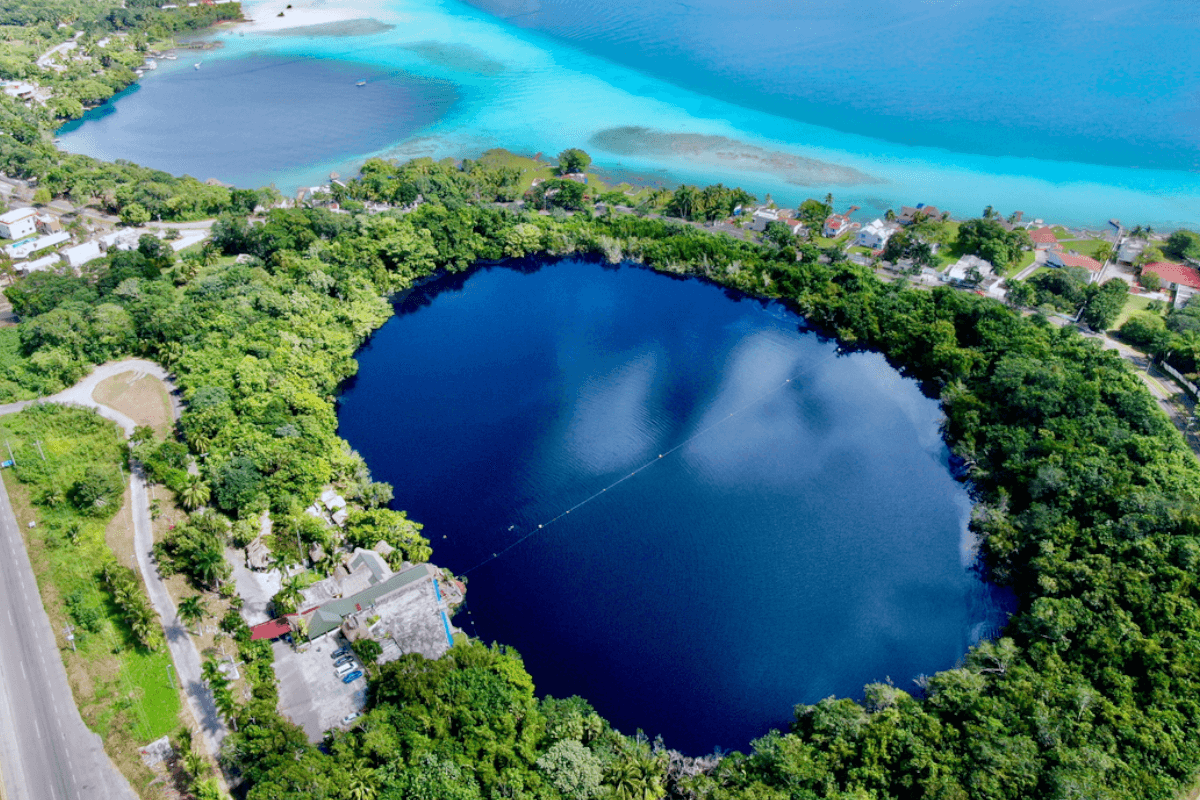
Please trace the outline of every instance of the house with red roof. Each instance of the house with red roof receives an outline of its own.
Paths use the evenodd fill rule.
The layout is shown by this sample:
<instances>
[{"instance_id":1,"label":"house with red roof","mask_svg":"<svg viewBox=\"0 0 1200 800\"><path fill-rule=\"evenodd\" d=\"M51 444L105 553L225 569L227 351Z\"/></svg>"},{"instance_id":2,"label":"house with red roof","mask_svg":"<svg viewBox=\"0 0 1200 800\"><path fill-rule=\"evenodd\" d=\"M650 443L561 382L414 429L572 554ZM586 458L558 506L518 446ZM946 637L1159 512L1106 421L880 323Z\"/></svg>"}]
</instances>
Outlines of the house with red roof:
<instances>
[{"instance_id":1,"label":"house with red roof","mask_svg":"<svg viewBox=\"0 0 1200 800\"><path fill-rule=\"evenodd\" d=\"M1058 241L1052 229L1048 227L1042 227L1030 231L1029 234L1037 250L1044 250L1049 249L1056 245Z\"/></svg>"},{"instance_id":2,"label":"house with red roof","mask_svg":"<svg viewBox=\"0 0 1200 800\"><path fill-rule=\"evenodd\" d=\"M845 214L832 214L825 220L822 231L822 235L827 238L836 238L851 230L856 230L862 226L851 221L849 215L859 208L856 206L851 206Z\"/></svg>"},{"instance_id":3,"label":"house with red roof","mask_svg":"<svg viewBox=\"0 0 1200 800\"><path fill-rule=\"evenodd\" d=\"M1200 292L1200 271L1190 266L1169 262L1151 262L1142 267L1142 274L1154 274L1159 278L1164 288L1175 292L1175 307L1181 307L1194 295Z\"/></svg>"},{"instance_id":4,"label":"house with red roof","mask_svg":"<svg viewBox=\"0 0 1200 800\"><path fill-rule=\"evenodd\" d=\"M1067 267L1080 267L1089 271L1089 282L1095 281L1098 277L1103 265L1095 259L1084 255L1068 254L1055 250L1049 250L1046 261L1047 266L1062 268Z\"/></svg>"}]
</instances>

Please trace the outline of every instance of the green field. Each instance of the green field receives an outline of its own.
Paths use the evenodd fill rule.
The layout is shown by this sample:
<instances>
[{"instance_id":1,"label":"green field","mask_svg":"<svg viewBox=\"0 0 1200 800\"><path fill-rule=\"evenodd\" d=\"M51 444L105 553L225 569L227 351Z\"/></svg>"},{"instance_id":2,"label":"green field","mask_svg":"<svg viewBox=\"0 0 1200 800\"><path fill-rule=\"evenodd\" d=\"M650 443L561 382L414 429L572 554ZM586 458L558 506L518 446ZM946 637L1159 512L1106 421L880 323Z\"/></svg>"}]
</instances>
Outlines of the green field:
<instances>
[{"instance_id":1,"label":"green field","mask_svg":"<svg viewBox=\"0 0 1200 800\"><path fill-rule=\"evenodd\" d=\"M1074 251L1080 254L1095 258L1100 247L1110 243L1102 239L1091 239L1081 240L1074 239L1059 242L1065 252Z\"/></svg>"},{"instance_id":2,"label":"green field","mask_svg":"<svg viewBox=\"0 0 1200 800\"><path fill-rule=\"evenodd\" d=\"M1149 316L1163 316L1158 312L1152 312L1147 310L1149 305L1152 301L1147 297L1135 295L1130 295L1121 313L1113 326L1114 329L1119 329L1122 324L1135 315L1142 314Z\"/></svg>"},{"instance_id":3,"label":"green field","mask_svg":"<svg viewBox=\"0 0 1200 800\"><path fill-rule=\"evenodd\" d=\"M157 649L151 651L138 642L101 577L103 565L114 561L129 566L131 555L116 556L106 541L106 527L123 502L125 444L116 426L88 409L36 404L19 414L0 417L0 437L16 459L16 469L5 470L4 476L33 564L43 602L55 631L60 633L68 623L74 625L76 653L61 640L64 665L84 722L104 739L109 754L131 780L144 778L136 748L179 728L182 704L168 668L172 661L159 632ZM106 479L104 491L83 496L81 487L99 475Z\"/></svg>"}]
</instances>

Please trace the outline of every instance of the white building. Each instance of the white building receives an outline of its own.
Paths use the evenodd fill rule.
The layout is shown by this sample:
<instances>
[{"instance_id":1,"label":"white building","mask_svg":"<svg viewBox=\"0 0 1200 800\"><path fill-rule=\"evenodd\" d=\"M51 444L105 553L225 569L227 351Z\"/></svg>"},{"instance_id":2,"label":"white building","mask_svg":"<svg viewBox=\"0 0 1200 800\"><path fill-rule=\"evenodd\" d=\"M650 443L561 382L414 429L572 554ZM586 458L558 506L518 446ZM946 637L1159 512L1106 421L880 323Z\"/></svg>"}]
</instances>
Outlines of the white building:
<instances>
[{"instance_id":1,"label":"white building","mask_svg":"<svg viewBox=\"0 0 1200 800\"><path fill-rule=\"evenodd\" d=\"M21 274L27 274L38 271L42 271L53 268L60 263L60 256L56 253L31 261L14 264L14 268Z\"/></svg>"},{"instance_id":2,"label":"white building","mask_svg":"<svg viewBox=\"0 0 1200 800\"><path fill-rule=\"evenodd\" d=\"M61 251L61 255L71 267L79 267L91 261L99 258L103 255L97 242L91 241L77 246L65 249Z\"/></svg>"},{"instance_id":3,"label":"white building","mask_svg":"<svg viewBox=\"0 0 1200 800\"><path fill-rule=\"evenodd\" d=\"M0 238L5 238L17 240L32 234L36 232L37 212L31 208L22 208L10 211L0 216Z\"/></svg>"},{"instance_id":4,"label":"white building","mask_svg":"<svg viewBox=\"0 0 1200 800\"><path fill-rule=\"evenodd\" d=\"M151 232L144 229L127 228L118 230L102 236L98 240L101 246L105 251L118 250L132 250L137 248L140 236Z\"/></svg>"},{"instance_id":5,"label":"white building","mask_svg":"<svg viewBox=\"0 0 1200 800\"><path fill-rule=\"evenodd\" d=\"M978 270L982 280L993 272L993 265L988 261L973 255L964 255L941 276L943 281L961 284L971 284L975 283L968 275L972 268Z\"/></svg>"},{"instance_id":6,"label":"white building","mask_svg":"<svg viewBox=\"0 0 1200 800\"><path fill-rule=\"evenodd\" d=\"M13 259L25 258L39 251L62 244L70 239L70 235L64 232L60 232L52 235L33 238L27 238L19 242L5 246L4 251Z\"/></svg>"},{"instance_id":7,"label":"white building","mask_svg":"<svg viewBox=\"0 0 1200 800\"><path fill-rule=\"evenodd\" d=\"M887 242L894 233L897 228L877 218L861 229L856 236L855 245L865 247L874 250L882 250Z\"/></svg>"}]
</instances>

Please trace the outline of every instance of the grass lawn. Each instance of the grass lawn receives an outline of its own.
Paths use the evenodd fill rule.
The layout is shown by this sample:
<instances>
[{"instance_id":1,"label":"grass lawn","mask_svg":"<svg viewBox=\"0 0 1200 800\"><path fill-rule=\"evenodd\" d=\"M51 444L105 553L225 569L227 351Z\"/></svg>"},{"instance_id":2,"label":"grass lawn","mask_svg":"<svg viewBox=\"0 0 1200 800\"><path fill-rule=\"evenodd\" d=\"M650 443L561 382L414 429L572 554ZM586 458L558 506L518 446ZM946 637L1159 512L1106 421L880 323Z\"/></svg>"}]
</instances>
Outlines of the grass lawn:
<instances>
[{"instance_id":1,"label":"grass lawn","mask_svg":"<svg viewBox=\"0 0 1200 800\"><path fill-rule=\"evenodd\" d=\"M1054 226L1052 230L1057 240L1069 239L1074 238L1074 235L1062 226Z\"/></svg>"},{"instance_id":2,"label":"grass lawn","mask_svg":"<svg viewBox=\"0 0 1200 800\"><path fill-rule=\"evenodd\" d=\"M1014 276L1031 265L1034 261L1036 257L1036 251L1023 251L1019 260L1016 264L1006 269L1002 274L1006 277Z\"/></svg>"},{"instance_id":3,"label":"grass lawn","mask_svg":"<svg viewBox=\"0 0 1200 800\"><path fill-rule=\"evenodd\" d=\"M144 796L155 796L156 790L147 788L154 776L141 762L136 748L179 729L183 703L167 669L171 658L162 642L154 652L142 647L133 636L112 596L99 578L104 563L132 564L129 547L118 554L109 546L107 529L127 492L120 488L123 475L118 472L126 448L115 425L88 410L45 405L0 419L0 438L7 440L17 458L17 468L4 471L4 478L36 574L43 603L56 633L69 623L75 626L77 653L62 644L61 652L75 701L86 724L103 738L109 756ZM77 509L69 491L83 478L100 474L112 476L112 488L101 495L103 505Z\"/></svg>"},{"instance_id":4,"label":"grass lawn","mask_svg":"<svg viewBox=\"0 0 1200 800\"><path fill-rule=\"evenodd\" d=\"M520 156L504 149L498 148L484 153L478 160L482 164L495 167L506 167L516 169L522 173L520 184L522 194L530 189L534 180L538 178L548 179L555 176L555 168L549 165L535 161L531 158Z\"/></svg>"},{"instance_id":5,"label":"grass lawn","mask_svg":"<svg viewBox=\"0 0 1200 800\"><path fill-rule=\"evenodd\" d=\"M1119 328L1122 324L1135 315L1157 316L1162 317L1161 312L1152 312L1148 310L1148 306L1153 301L1147 297L1135 295L1130 295L1121 313L1112 328Z\"/></svg>"},{"instance_id":6,"label":"grass lawn","mask_svg":"<svg viewBox=\"0 0 1200 800\"><path fill-rule=\"evenodd\" d=\"M821 236L814 237L812 241L817 247L825 248L838 245L850 240L850 233L847 233L835 238L828 238Z\"/></svg>"},{"instance_id":7,"label":"grass lawn","mask_svg":"<svg viewBox=\"0 0 1200 800\"><path fill-rule=\"evenodd\" d=\"M1074 251L1082 255L1094 257L1101 246L1111 244L1102 239L1086 239L1084 240L1070 240L1062 241L1061 245L1064 251Z\"/></svg>"}]
</instances>

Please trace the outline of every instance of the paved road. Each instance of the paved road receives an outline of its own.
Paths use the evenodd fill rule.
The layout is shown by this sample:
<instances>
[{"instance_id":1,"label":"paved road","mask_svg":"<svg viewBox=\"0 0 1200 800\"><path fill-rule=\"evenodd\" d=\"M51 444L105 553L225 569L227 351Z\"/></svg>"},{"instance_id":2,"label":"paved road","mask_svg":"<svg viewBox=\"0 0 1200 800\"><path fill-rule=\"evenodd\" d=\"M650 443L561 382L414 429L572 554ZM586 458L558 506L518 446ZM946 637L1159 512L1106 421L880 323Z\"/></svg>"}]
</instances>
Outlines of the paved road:
<instances>
[{"instance_id":1,"label":"paved road","mask_svg":"<svg viewBox=\"0 0 1200 800\"><path fill-rule=\"evenodd\" d=\"M8 800L54 800L137 799L131 787L109 760L99 736L86 727L76 707L59 650L59 644L41 602L35 577L6 490L0 481L0 602L6 607L0 614L0 729L0 759Z\"/></svg>"},{"instance_id":2,"label":"paved road","mask_svg":"<svg viewBox=\"0 0 1200 800\"><path fill-rule=\"evenodd\" d=\"M57 707L63 707L82 727L53 638L6 494L0 503L0 527L16 532L15 545L29 574L23 583L0 571L4 591L25 599L16 604L11 597L5 604L16 613L28 603L41 615L35 626L29 614L19 613L25 625L43 628L51 650L36 654L62 675L61 685L53 693L27 683L24 673L14 672L23 663L28 668L32 660L14 648L0 647L0 691L7 690L10 706L0 705L0 770L14 800L51 798L35 784L33 794L21 794L26 775L50 774L41 769L58 756L45 746L34 769L24 769L21 764L30 759L13 750L18 739L29 749L34 740L4 727L29 718L11 698L18 697L21 703L34 703L39 695L57 699ZM153 540L147 487L143 471L134 469L131 481L135 555L152 604L161 617L168 646L189 704L208 750L216 756L227 732L206 685L202 681L200 655L179 618L172 600L152 559ZM0 405L0 415L17 412L34 402L52 402L93 407L103 416L119 424L128 436L135 426L131 419L91 398L96 385L107 378L130 371L152 375L170 385L167 372L156 363L136 358L100 366L75 386L44 399ZM90 771L103 776L105 768L121 778L100 748L104 770L86 760L92 758L78 742L68 739L63 742L66 755L95 768ZM119 792L95 793L55 794L54 798L123 798ZM25 640L4 627L5 618L0 614L0 642ZM6 570L11 560L0 549L0 563ZM172 393L173 414L178 417L181 406ZM99 748L99 737L88 734Z\"/></svg>"}]
</instances>

